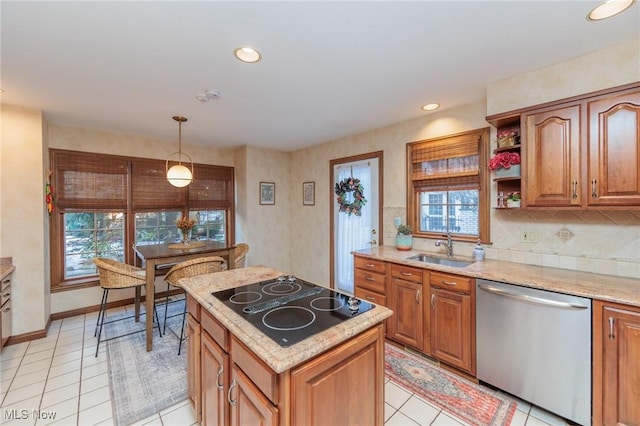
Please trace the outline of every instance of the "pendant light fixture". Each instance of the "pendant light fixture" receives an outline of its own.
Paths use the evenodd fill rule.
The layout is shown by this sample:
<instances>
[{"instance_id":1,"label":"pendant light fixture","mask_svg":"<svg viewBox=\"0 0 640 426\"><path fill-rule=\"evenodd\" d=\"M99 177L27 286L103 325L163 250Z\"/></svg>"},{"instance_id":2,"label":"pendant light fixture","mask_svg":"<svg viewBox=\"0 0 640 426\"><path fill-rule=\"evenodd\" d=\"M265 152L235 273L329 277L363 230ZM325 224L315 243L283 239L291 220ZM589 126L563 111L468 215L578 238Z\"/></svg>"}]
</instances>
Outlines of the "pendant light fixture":
<instances>
[{"instance_id":1,"label":"pendant light fixture","mask_svg":"<svg viewBox=\"0 0 640 426\"><path fill-rule=\"evenodd\" d=\"M179 151L172 153L166 161L166 174L168 182L175 187L184 187L190 184L193 179L193 161L189 155L182 153L181 148L181 131L182 123L186 122L187 118L179 116L174 116L173 119L179 123ZM169 169L169 159L176 154L178 154L178 164L174 165ZM191 164L191 170L182 164L182 159L183 155L187 158Z\"/></svg>"}]
</instances>

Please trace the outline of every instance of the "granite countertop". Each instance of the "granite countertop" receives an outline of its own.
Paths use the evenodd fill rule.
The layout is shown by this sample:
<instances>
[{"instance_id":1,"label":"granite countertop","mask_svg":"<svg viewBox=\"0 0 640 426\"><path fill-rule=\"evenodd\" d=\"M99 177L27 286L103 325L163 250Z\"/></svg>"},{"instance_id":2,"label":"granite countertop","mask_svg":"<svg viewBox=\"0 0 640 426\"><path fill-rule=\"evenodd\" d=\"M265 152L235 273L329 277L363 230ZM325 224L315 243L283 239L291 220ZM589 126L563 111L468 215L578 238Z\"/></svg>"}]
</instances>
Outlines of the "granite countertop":
<instances>
[{"instance_id":1,"label":"granite countertop","mask_svg":"<svg viewBox=\"0 0 640 426\"><path fill-rule=\"evenodd\" d=\"M640 279L636 279L605 275L562 269L487 259L476 262L472 259L454 255L454 259L475 262L467 267L455 267L410 260L406 258L419 254L427 254L432 257L445 257L418 251L400 251L391 246L382 246L353 252L354 255L362 256L397 263L466 276L510 283L529 287L596 299L621 303L633 306L640 307Z\"/></svg>"},{"instance_id":2,"label":"granite countertop","mask_svg":"<svg viewBox=\"0 0 640 426\"><path fill-rule=\"evenodd\" d=\"M339 344L379 323L388 317L392 315L392 311L382 306L377 306L373 309L317 334L287 348L283 348L217 299L210 293L218 291L276 278L284 273L265 266L250 267L230 270L183 279L180 281L186 291L190 295L205 309L218 320L235 336L259 357L276 373L281 373Z\"/></svg>"}]
</instances>

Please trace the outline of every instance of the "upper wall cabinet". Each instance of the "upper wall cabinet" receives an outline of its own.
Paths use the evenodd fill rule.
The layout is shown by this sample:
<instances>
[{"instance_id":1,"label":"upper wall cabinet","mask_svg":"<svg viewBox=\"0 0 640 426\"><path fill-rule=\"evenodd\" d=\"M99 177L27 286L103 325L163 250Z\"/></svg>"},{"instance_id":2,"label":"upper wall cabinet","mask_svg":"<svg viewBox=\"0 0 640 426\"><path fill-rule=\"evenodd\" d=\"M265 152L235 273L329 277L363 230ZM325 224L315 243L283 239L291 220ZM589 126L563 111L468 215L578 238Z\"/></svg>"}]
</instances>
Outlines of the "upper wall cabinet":
<instances>
[{"instance_id":1,"label":"upper wall cabinet","mask_svg":"<svg viewBox=\"0 0 640 426\"><path fill-rule=\"evenodd\" d=\"M579 104L563 107L556 107L524 114L525 141L526 181L525 205L529 207L538 206L544 206L555 207L580 206L584 197L581 182L580 159L581 155L580 142L580 126L581 108Z\"/></svg>"},{"instance_id":2,"label":"upper wall cabinet","mask_svg":"<svg viewBox=\"0 0 640 426\"><path fill-rule=\"evenodd\" d=\"M640 89L636 89L614 95L596 99L587 102L587 111L589 123L588 132L588 177L589 193L587 197L587 205L592 206L625 205L640 205Z\"/></svg>"},{"instance_id":3,"label":"upper wall cabinet","mask_svg":"<svg viewBox=\"0 0 640 426\"><path fill-rule=\"evenodd\" d=\"M522 153L522 185L523 207L534 208L600 209L610 207L640 207L640 82L628 85L507 113L500 116L487 117L488 121L498 127L501 117L512 117L517 113L520 117Z\"/></svg>"}]
</instances>

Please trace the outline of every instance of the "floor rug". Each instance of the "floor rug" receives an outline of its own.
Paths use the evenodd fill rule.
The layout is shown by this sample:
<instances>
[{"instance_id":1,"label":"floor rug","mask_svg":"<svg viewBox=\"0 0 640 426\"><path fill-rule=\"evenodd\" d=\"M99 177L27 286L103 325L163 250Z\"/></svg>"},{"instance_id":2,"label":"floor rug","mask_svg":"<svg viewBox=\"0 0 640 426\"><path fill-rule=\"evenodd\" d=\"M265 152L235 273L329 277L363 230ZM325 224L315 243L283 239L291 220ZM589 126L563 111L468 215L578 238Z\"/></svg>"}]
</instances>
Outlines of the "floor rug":
<instances>
[{"instance_id":1,"label":"floor rug","mask_svg":"<svg viewBox=\"0 0 640 426\"><path fill-rule=\"evenodd\" d=\"M484 388L461 377L448 372L424 359L397 348L387 343L385 347L385 369L386 377L418 395L425 400L465 421L471 425L480 426L507 426L511 423L516 407L516 403L489 389Z\"/></svg>"},{"instance_id":2,"label":"floor rug","mask_svg":"<svg viewBox=\"0 0 640 426\"><path fill-rule=\"evenodd\" d=\"M153 329L153 351L146 352L146 336L144 332L138 333L108 341L106 343L113 417L116 426L126 426L150 416L186 399L187 395L186 368L186 349L184 341L180 357L177 355L180 329L182 317L168 318L166 334L159 338L157 327ZM145 318L143 314L139 323L134 322L133 318L105 325L103 331L109 338L145 328ZM169 314L182 312L184 308L184 301L169 304ZM164 320L164 304L157 304L159 319ZM118 317L107 317L107 321ZM120 316L132 315L128 313Z\"/></svg>"}]
</instances>

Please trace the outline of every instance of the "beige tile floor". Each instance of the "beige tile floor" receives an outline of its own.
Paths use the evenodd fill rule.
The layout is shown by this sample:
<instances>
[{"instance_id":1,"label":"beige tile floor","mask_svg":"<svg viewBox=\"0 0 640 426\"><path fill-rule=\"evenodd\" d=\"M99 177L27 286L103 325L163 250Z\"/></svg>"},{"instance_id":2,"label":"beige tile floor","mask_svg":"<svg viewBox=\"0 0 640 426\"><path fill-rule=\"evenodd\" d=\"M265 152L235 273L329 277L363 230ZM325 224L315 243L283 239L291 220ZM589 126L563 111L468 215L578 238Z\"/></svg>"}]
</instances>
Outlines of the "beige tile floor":
<instances>
[{"instance_id":1,"label":"beige tile floor","mask_svg":"<svg viewBox=\"0 0 640 426\"><path fill-rule=\"evenodd\" d=\"M0 424L9 426L72 425L84 426L113 424L107 365L106 344L101 344L99 355L95 357L96 340L93 335L97 313L91 313L52 322L48 337L5 347L0 355ZM464 422L425 401L391 381L387 380L385 384L385 426L441 425L462 426ZM189 404L186 400L134 424L154 426L187 426L196 424L194 414ZM565 425L564 421L520 400L511 426L528 426Z\"/></svg>"}]
</instances>

